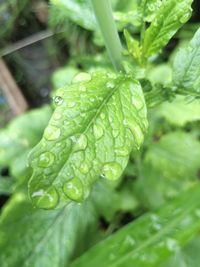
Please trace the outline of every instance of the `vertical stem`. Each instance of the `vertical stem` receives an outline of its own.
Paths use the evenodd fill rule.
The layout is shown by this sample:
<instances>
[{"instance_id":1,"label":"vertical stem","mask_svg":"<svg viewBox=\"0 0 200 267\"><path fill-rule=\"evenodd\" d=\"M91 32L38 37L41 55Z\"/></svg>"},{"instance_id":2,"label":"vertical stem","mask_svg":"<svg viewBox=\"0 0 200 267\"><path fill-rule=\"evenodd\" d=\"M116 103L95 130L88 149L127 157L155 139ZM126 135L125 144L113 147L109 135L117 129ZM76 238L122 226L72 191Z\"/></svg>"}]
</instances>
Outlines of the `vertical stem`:
<instances>
[{"instance_id":1,"label":"vertical stem","mask_svg":"<svg viewBox=\"0 0 200 267\"><path fill-rule=\"evenodd\" d=\"M121 44L117 30L114 20L113 16L112 11L110 0L91 0L92 2L95 14L97 20L102 34L104 39L105 45L109 54L110 58L115 69L118 71L122 69L121 63L122 57L122 49Z\"/></svg>"}]
</instances>

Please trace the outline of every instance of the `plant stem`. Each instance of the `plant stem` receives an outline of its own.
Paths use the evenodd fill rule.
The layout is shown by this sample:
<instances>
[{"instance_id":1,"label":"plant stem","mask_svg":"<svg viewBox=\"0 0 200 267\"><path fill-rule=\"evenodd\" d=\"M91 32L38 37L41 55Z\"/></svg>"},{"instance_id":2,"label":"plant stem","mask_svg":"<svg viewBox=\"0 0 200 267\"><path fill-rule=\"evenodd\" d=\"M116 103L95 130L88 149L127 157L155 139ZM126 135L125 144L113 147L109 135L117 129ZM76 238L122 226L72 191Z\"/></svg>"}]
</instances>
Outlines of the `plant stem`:
<instances>
[{"instance_id":1,"label":"plant stem","mask_svg":"<svg viewBox=\"0 0 200 267\"><path fill-rule=\"evenodd\" d=\"M115 69L118 71L122 70L122 64L121 66L122 56L122 48L121 44L117 30L114 20L113 16L112 11L110 0L92 0L93 7L97 21L104 39L105 45L109 54L110 58Z\"/></svg>"}]
</instances>

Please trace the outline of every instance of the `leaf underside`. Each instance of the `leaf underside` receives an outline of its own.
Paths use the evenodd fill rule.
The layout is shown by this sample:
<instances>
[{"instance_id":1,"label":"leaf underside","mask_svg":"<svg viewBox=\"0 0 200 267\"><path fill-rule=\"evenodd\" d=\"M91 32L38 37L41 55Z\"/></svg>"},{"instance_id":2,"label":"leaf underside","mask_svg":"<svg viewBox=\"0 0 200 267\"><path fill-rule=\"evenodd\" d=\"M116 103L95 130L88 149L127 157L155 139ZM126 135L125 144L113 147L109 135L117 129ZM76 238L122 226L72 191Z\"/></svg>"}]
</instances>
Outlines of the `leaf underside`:
<instances>
[{"instance_id":1,"label":"leaf underside","mask_svg":"<svg viewBox=\"0 0 200 267\"><path fill-rule=\"evenodd\" d=\"M34 204L39 207L49 209L72 200L80 202L88 196L92 185L99 176L112 180L118 179L121 175L128 162L129 155L133 148L139 149L143 141L148 125L146 108L142 90L138 82L127 76L99 72L92 75L82 73L76 76L72 85L66 88L58 90L57 94L54 100L56 108L42 139L32 152L30 156L30 164L33 169L33 174L29 184L29 192Z\"/></svg>"}]
</instances>

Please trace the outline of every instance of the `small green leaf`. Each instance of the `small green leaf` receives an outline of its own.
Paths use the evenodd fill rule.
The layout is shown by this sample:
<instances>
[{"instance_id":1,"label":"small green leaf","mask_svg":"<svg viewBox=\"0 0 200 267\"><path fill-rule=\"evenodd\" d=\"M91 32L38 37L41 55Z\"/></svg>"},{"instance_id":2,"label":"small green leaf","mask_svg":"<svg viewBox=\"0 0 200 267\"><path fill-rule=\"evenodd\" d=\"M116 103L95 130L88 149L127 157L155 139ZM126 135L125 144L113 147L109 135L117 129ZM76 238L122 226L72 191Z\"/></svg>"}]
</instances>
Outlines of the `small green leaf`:
<instances>
[{"instance_id":1,"label":"small green leaf","mask_svg":"<svg viewBox=\"0 0 200 267\"><path fill-rule=\"evenodd\" d=\"M174 84L177 89L177 90L181 89L185 90L185 93L188 94L192 91L197 93L199 96L200 92L200 63L199 65L200 57L200 28L196 33L191 41L187 47L185 48L180 49L176 56L175 57L173 65L173 80Z\"/></svg>"},{"instance_id":2,"label":"small green leaf","mask_svg":"<svg viewBox=\"0 0 200 267\"><path fill-rule=\"evenodd\" d=\"M52 200L56 206L59 197L61 204L72 200L80 201L88 196L92 184L97 180L99 176L111 180L117 180L121 175L128 162L129 154L133 148L139 149L143 141L148 124L146 107L142 90L138 82L127 76L121 75L116 76L114 73L97 72L92 75L85 73L80 73L75 77L71 86L58 90L57 94L54 99L56 108L52 118L48 126L45 130L43 138L33 151L30 157L30 163L33 170L33 175L29 184L29 192L34 204L39 207L43 208L41 201L43 197L51 202L51 195L48 191L50 187L56 200ZM44 205L47 209L48 203Z\"/></svg>"},{"instance_id":3,"label":"small green leaf","mask_svg":"<svg viewBox=\"0 0 200 267\"><path fill-rule=\"evenodd\" d=\"M191 5L194 0L179 0L181 1L173 0L168 0L163 2L150 26L145 33L144 39L144 43L143 52L145 59L156 54L165 46L181 26L188 21L191 16L192 12Z\"/></svg>"},{"instance_id":4,"label":"small green leaf","mask_svg":"<svg viewBox=\"0 0 200 267\"><path fill-rule=\"evenodd\" d=\"M157 267L173 255L174 251L178 250L183 246L199 231L200 223L200 217L198 211L200 207L200 187L199 185L186 192L172 202L164 206L157 213L149 213L136 220L136 221L124 227L110 237L93 247L70 265L70 267L86 267L102 266L102 262L104 267L127 267L132 266L147 267Z\"/></svg>"},{"instance_id":5,"label":"small green leaf","mask_svg":"<svg viewBox=\"0 0 200 267\"><path fill-rule=\"evenodd\" d=\"M142 0L142 2L140 8L143 14L143 17L144 21L149 22L153 21L153 20L155 17L157 13L157 12L161 6L162 4L162 0Z\"/></svg>"},{"instance_id":6,"label":"small green leaf","mask_svg":"<svg viewBox=\"0 0 200 267\"><path fill-rule=\"evenodd\" d=\"M129 32L125 29L124 32L125 37L127 45L128 51L132 57L136 60L137 63L141 64L142 53L141 48L139 43L140 42L136 40L132 38L132 37Z\"/></svg>"}]
</instances>

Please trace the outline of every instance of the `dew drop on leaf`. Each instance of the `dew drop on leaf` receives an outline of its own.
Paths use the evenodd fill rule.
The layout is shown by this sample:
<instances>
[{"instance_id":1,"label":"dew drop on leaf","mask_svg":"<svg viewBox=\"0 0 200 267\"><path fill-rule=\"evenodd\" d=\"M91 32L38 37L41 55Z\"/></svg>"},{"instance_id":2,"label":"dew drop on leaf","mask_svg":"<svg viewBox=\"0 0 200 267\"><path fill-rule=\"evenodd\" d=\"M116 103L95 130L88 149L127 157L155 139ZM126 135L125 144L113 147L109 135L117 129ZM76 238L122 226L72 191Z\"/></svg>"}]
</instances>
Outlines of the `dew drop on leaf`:
<instances>
[{"instance_id":1,"label":"dew drop on leaf","mask_svg":"<svg viewBox=\"0 0 200 267\"><path fill-rule=\"evenodd\" d=\"M116 148L115 151L116 155L119 156L123 157L128 156L130 152L129 150L126 146L122 146L124 147Z\"/></svg>"},{"instance_id":2,"label":"dew drop on leaf","mask_svg":"<svg viewBox=\"0 0 200 267\"><path fill-rule=\"evenodd\" d=\"M82 150L85 150L87 146L88 142L87 140L87 136L84 134L82 134L79 136L74 140L72 138L72 140L75 144L73 150L75 152Z\"/></svg>"},{"instance_id":3,"label":"dew drop on leaf","mask_svg":"<svg viewBox=\"0 0 200 267\"><path fill-rule=\"evenodd\" d=\"M59 199L58 194L54 186L50 186L50 187L46 189L42 188L32 193L31 196L33 203L36 207L44 209L53 209L58 203Z\"/></svg>"},{"instance_id":4,"label":"dew drop on leaf","mask_svg":"<svg viewBox=\"0 0 200 267\"><path fill-rule=\"evenodd\" d=\"M50 125L45 129L44 134L44 136L46 140L51 141L55 140L59 138L61 133L60 128L55 127L57 126Z\"/></svg>"},{"instance_id":5,"label":"dew drop on leaf","mask_svg":"<svg viewBox=\"0 0 200 267\"><path fill-rule=\"evenodd\" d=\"M63 98L59 96L56 96L54 99L54 103L58 106L60 106L63 102Z\"/></svg>"},{"instance_id":6,"label":"dew drop on leaf","mask_svg":"<svg viewBox=\"0 0 200 267\"><path fill-rule=\"evenodd\" d=\"M67 108L68 107L70 108L75 107L76 103L74 102L68 102L67 104Z\"/></svg>"},{"instance_id":7,"label":"dew drop on leaf","mask_svg":"<svg viewBox=\"0 0 200 267\"><path fill-rule=\"evenodd\" d=\"M80 169L81 173L86 174L88 173L89 169L88 165L86 163L82 163L80 167Z\"/></svg>"},{"instance_id":8,"label":"dew drop on leaf","mask_svg":"<svg viewBox=\"0 0 200 267\"><path fill-rule=\"evenodd\" d=\"M106 83L106 86L109 88L113 89L115 86L114 82L110 81Z\"/></svg>"},{"instance_id":9,"label":"dew drop on leaf","mask_svg":"<svg viewBox=\"0 0 200 267\"><path fill-rule=\"evenodd\" d=\"M104 132L103 128L99 125L96 125L96 123L93 127L93 129L94 135L96 139L99 139L103 136Z\"/></svg>"},{"instance_id":10,"label":"dew drop on leaf","mask_svg":"<svg viewBox=\"0 0 200 267\"><path fill-rule=\"evenodd\" d=\"M83 199L83 187L82 183L79 178L76 177L71 180L65 183L63 187L63 191L66 196L72 200L76 201L77 202L81 202Z\"/></svg>"},{"instance_id":11,"label":"dew drop on leaf","mask_svg":"<svg viewBox=\"0 0 200 267\"><path fill-rule=\"evenodd\" d=\"M79 89L81 92L85 92L86 90L86 86L82 85L80 85Z\"/></svg>"},{"instance_id":12,"label":"dew drop on leaf","mask_svg":"<svg viewBox=\"0 0 200 267\"><path fill-rule=\"evenodd\" d=\"M122 169L119 163L115 162L109 162L104 165L101 173L101 177L105 178L109 180L113 180L113 181L118 179L121 175L122 173Z\"/></svg>"},{"instance_id":13,"label":"dew drop on leaf","mask_svg":"<svg viewBox=\"0 0 200 267\"><path fill-rule=\"evenodd\" d=\"M39 167L43 167L44 168L49 166L52 165L55 159L55 157L53 153L48 151L47 151L43 153L39 156L38 165Z\"/></svg>"},{"instance_id":14,"label":"dew drop on leaf","mask_svg":"<svg viewBox=\"0 0 200 267\"><path fill-rule=\"evenodd\" d=\"M91 80L91 75L88 73L82 72L78 74L73 78L72 83L76 83L87 82Z\"/></svg>"},{"instance_id":15,"label":"dew drop on leaf","mask_svg":"<svg viewBox=\"0 0 200 267\"><path fill-rule=\"evenodd\" d=\"M189 12L185 13L180 19L180 22L183 24L187 22L191 15L191 12Z\"/></svg>"},{"instance_id":16,"label":"dew drop on leaf","mask_svg":"<svg viewBox=\"0 0 200 267\"><path fill-rule=\"evenodd\" d=\"M142 109L144 105L144 104L140 97L135 95L136 96L132 97L132 103L134 107L138 110Z\"/></svg>"}]
</instances>

